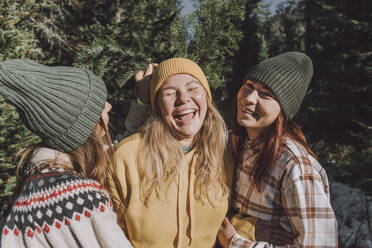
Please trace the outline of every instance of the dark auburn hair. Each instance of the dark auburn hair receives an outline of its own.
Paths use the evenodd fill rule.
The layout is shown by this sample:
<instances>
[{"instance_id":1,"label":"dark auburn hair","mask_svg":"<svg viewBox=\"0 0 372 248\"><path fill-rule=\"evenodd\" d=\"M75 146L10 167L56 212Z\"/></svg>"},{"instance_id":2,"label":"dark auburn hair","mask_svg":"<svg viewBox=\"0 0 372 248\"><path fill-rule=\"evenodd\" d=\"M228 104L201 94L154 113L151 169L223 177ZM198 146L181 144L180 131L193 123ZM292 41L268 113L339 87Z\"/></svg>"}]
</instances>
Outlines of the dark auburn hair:
<instances>
[{"instance_id":1,"label":"dark auburn hair","mask_svg":"<svg viewBox=\"0 0 372 248\"><path fill-rule=\"evenodd\" d=\"M251 175L253 183L259 191L262 191L262 186L265 179L274 165L284 151L285 145L285 136L292 139L303 146L309 154L315 158L315 156L308 144L307 145L306 139L300 128L294 120L286 120L282 110L275 121L254 140L248 144L246 141L249 139L246 128L241 126L237 121L237 98L235 98L234 111L234 118L231 138L232 152L237 163L242 163L244 150L246 149L246 145L250 145L253 151L252 157L254 155L253 164L253 171Z\"/></svg>"}]
</instances>

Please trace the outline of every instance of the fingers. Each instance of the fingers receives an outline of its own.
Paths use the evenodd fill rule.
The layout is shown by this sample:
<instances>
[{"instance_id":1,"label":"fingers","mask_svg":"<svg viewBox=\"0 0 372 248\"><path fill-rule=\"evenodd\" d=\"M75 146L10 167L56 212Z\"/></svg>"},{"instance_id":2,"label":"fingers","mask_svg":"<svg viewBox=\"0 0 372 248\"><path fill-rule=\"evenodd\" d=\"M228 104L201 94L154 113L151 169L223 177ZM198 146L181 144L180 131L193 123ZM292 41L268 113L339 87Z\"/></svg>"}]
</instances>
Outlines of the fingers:
<instances>
[{"instance_id":1,"label":"fingers","mask_svg":"<svg viewBox=\"0 0 372 248\"><path fill-rule=\"evenodd\" d=\"M292 238L287 237L279 235L275 233L271 236L272 243L279 245L283 245L292 244L294 243L294 239Z\"/></svg>"},{"instance_id":2,"label":"fingers","mask_svg":"<svg viewBox=\"0 0 372 248\"><path fill-rule=\"evenodd\" d=\"M153 68L158 66L158 64L156 63L151 63L150 65L149 63L145 71L144 76L144 77L149 76L153 73Z\"/></svg>"},{"instance_id":3,"label":"fingers","mask_svg":"<svg viewBox=\"0 0 372 248\"><path fill-rule=\"evenodd\" d=\"M230 222L229 220L226 216L223 221L221 226L226 227L232 224Z\"/></svg>"},{"instance_id":4,"label":"fingers","mask_svg":"<svg viewBox=\"0 0 372 248\"><path fill-rule=\"evenodd\" d=\"M140 70L136 72L135 77L134 77L136 82L137 82L141 81L144 77L144 71L142 70Z\"/></svg>"}]
</instances>

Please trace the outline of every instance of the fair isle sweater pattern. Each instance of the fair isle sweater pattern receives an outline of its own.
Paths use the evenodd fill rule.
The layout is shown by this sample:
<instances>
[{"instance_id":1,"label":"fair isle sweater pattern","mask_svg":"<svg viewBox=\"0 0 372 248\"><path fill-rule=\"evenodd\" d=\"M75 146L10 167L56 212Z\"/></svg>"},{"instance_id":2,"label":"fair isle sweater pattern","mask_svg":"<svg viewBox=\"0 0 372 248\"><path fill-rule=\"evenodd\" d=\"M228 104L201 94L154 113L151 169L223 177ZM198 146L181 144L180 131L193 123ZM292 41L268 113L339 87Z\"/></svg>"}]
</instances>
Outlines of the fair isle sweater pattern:
<instances>
[{"instance_id":1,"label":"fair isle sweater pattern","mask_svg":"<svg viewBox=\"0 0 372 248\"><path fill-rule=\"evenodd\" d=\"M112 211L112 204L108 194L101 184L93 180L83 178L70 172L51 172L53 173L37 174L33 175L26 179L19 194L8 208L3 215L1 222L1 239L14 238L21 236L28 239L32 239L39 235L44 236L70 225L71 223L82 222L82 218L90 218L95 210L103 214L107 210ZM46 240L47 244L51 242Z\"/></svg>"}]
</instances>

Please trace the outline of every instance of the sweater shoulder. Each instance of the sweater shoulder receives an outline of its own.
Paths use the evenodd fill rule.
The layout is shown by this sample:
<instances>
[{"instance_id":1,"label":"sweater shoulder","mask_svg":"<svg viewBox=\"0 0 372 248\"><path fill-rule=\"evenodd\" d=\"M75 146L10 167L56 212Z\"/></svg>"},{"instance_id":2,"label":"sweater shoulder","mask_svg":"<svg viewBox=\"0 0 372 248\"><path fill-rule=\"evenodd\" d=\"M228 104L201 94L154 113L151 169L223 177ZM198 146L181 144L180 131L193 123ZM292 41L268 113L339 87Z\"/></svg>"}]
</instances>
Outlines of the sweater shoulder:
<instances>
[{"instance_id":1,"label":"sweater shoulder","mask_svg":"<svg viewBox=\"0 0 372 248\"><path fill-rule=\"evenodd\" d=\"M26 179L19 192L14 198L14 200L3 214L1 227L12 231L16 230L25 232L27 228L33 231L46 231L50 228L57 225L67 225L74 221L80 221L80 219L90 217L94 211L104 211L108 209L112 209L112 204L107 192L101 184L94 180L85 178L71 173L50 173L46 174L40 174L34 175Z\"/></svg>"}]
</instances>

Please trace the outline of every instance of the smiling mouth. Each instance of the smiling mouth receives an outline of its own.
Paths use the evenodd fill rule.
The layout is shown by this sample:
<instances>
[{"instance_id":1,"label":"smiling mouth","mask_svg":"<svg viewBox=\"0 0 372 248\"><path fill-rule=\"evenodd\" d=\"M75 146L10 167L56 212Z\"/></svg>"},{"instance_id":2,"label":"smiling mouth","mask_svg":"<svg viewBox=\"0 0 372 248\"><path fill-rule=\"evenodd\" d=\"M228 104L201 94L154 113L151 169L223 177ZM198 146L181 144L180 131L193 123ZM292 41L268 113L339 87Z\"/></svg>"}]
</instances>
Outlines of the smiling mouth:
<instances>
[{"instance_id":1,"label":"smiling mouth","mask_svg":"<svg viewBox=\"0 0 372 248\"><path fill-rule=\"evenodd\" d=\"M175 120L178 121L187 121L193 119L197 111L193 109L190 109L186 110L176 113L172 115Z\"/></svg>"},{"instance_id":2,"label":"smiling mouth","mask_svg":"<svg viewBox=\"0 0 372 248\"><path fill-rule=\"evenodd\" d=\"M242 109L244 108L241 109L243 113L247 116L255 119L256 120L260 119L259 118L259 114L256 112L249 109Z\"/></svg>"}]
</instances>

